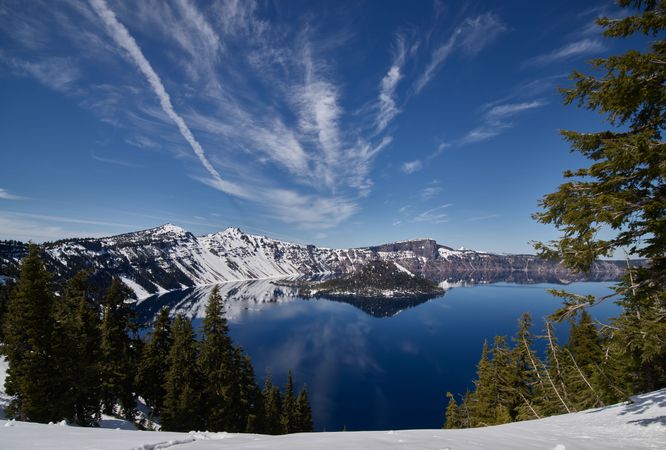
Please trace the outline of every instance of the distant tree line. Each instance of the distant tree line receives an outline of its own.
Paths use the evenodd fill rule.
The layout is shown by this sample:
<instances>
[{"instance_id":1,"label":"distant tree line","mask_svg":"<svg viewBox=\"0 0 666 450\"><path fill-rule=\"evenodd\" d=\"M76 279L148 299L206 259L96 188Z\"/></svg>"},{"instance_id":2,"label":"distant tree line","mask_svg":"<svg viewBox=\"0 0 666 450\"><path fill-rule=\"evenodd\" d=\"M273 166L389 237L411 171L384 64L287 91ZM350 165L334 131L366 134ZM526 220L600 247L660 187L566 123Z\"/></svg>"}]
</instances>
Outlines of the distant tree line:
<instances>
[{"instance_id":1,"label":"distant tree line","mask_svg":"<svg viewBox=\"0 0 666 450\"><path fill-rule=\"evenodd\" d=\"M160 311L149 337L145 340L140 339L133 318L131 291L116 278L98 301L93 294L88 272L78 272L61 290L54 287L36 246L31 245L15 284L9 283L0 286L1 349L9 364L5 389L13 398L5 412L8 417L35 422L66 421L84 426L96 426L103 414L114 414L134 422L138 397L142 398L150 409L149 418L158 419L162 430L182 431L199 430L277 434L312 431L313 427L311 410L306 387L296 394L290 371L284 394L266 378L263 390L258 387L250 359L229 337L223 302L217 288L213 289L207 304L201 339L197 340L190 320L179 314L172 320L166 307Z\"/></svg>"}]
</instances>

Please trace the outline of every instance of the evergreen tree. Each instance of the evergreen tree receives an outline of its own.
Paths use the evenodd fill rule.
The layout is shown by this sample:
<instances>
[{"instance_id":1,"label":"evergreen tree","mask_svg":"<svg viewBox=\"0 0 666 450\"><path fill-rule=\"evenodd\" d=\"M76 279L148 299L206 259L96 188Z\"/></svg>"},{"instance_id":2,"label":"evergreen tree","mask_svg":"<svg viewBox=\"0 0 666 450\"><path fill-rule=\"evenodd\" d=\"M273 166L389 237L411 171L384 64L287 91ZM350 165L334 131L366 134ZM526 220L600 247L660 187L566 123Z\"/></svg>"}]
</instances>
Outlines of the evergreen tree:
<instances>
[{"instance_id":1,"label":"evergreen tree","mask_svg":"<svg viewBox=\"0 0 666 450\"><path fill-rule=\"evenodd\" d=\"M172 325L173 342L170 348L168 359L168 370L166 374L164 386L165 392L164 401L161 408L161 421L162 429L168 431L189 431L196 430L204 426L205 414L201 407L201 388L202 382L201 375L197 369L197 345L191 323L185 316L177 315Z\"/></svg>"},{"instance_id":2,"label":"evergreen tree","mask_svg":"<svg viewBox=\"0 0 666 450\"><path fill-rule=\"evenodd\" d=\"M548 391L549 395L540 399L540 403L541 409L545 415L552 415L577 411L573 405L574 399L579 391L571 386L571 368L564 356L562 350L558 344L550 322L546 322L546 336L543 337L547 340L546 360L541 365L543 369L542 373L547 382L545 384Z\"/></svg>"},{"instance_id":3,"label":"evergreen tree","mask_svg":"<svg viewBox=\"0 0 666 450\"><path fill-rule=\"evenodd\" d=\"M524 313L519 320L518 329L513 341L512 358L515 369L514 390L519 399L519 405L515 411L515 420L527 420L539 418L543 415L539 410L539 404L548 401L547 392L541 372L541 364L532 348L533 337L530 330L532 322L530 313Z\"/></svg>"},{"instance_id":4,"label":"evergreen tree","mask_svg":"<svg viewBox=\"0 0 666 450\"><path fill-rule=\"evenodd\" d=\"M297 422L296 432L313 432L313 425L312 414L306 386L303 386L296 400L296 424Z\"/></svg>"},{"instance_id":5,"label":"evergreen tree","mask_svg":"<svg viewBox=\"0 0 666 450\"><path fill-rule=\"evenodd\" d=\"M134 375L135 361L134 350L129 333L134 329L131 321L132 311L130 305L125 302L133 294L118 278L114 278L102 301L101 348L101 361L100 368L102 383L102 396L105 413L112 414L115 403L119 404L126 419L132 420L135 405L134 390Z\"/></svg>"},{"instance_id":6,"label":"evergreen tree","mask_svg":"<svg viewBox=\"0 0 666 450\"><path fill-rule=\"evenodd\" d=\"M477 380L474 381L475 386L475 390L472 396L473 403L470 406L473 421L472 427L482 426L486 426L494 424L495 410L497 403L497 386L489 356L487 341L484 341L481 358L477 366Z\"/></svg>"},{"instance_id":7,"label":"evergreen tree","mask_svg":"<svg viewBox=\"0 0 666 450\"><path fill-rule=\"evenodd\" d=\"M230 377L228 386L225 393L225 400L227 403L227 431L234 432L243 432L248 418L244 414L246 407L243 403L243 392L244 388L243 373L243 357L241 349L232 346L231 351L231 360L229 366Z\"/></svg>"},{"instance_id":8,"label":"evergreen tree","mask_svg":"<svg viewBox=\"0 0 666 450\"><path fill-rule=\"evenodd\" d=\"M294 395L294 391L292 375L291 371L288 371L288 376L284 397L282 404L281 417L281 421L283 433L287 434L295 432L296 420L296 399Z\"/></svg>"},{"instance_id":9,"label":"evergreen tree","mask_svg":"<svg viewBox=\"0 0 666 450\"><path fill-rule=\"evenodd\" d=\"M507 407L502 404L498 404L495 410L495 416L494 423L498 425L500 424L504 424L512 422L512 418Z\"/></svg>"},{"instance_id":10,"label":"evergreen tree","mask_svg":"<svg viewBox=\"0 0 666 450\"><path fill-rule=\"evenodd\" d=\"M666 330L666 229L664 217L666 210L666 166L664 162L666 146L661 137L666 123L666 40L662 39L666 25L666 3L661 0L618 0L619 6L633 9L635 14L620 19L602 18L597 20L607 38L625 38L638 34L655 38L645 52L630 50L623 54L592 60L594 76L575 71L572 75L575 85L562 91L566 105L576 102L581 106L605 114L612 130L589 133L562 131L574 150L592 162L588 167L563 173L567 180L556 192L546 195L541 202L542 211L534 215L538 221L556 226L563 233L560 238L547 244L537 242L535 246L542 256L561 259L564 265L576 271L588 271L597 258L611 255L618 249L628 249L629 253L648 260L648 265L629 269L616 289L623 311L613 322L614 330L608 342L608 354L618 359L626 358L633 392L653 390L666 386L666 347L663 342ZM587 306L603 299L564 293L565 305L554 316L560 320ZM603 233L597 233L603 229L613 234Z\"/></svg>"},{"instance_id":11,"label":"evergreen tree","mask_svg":"<svg viewBox=\"0 0 666 450\"><path fill-rule=\"evenodd\" d=\"M0 343L4 341L4 329L3 322L6 315L14 283L10 278L5 278L4 283L0 283Z\"/></svg>"},{"instance_id":12,"label":"evergreen tree","mask_svg":"<svg viewBox=\"0 0 666 450\"><path fill-rule=\"evenodd\" d=\"M74 275L67 283L63 298L55 303L54 314L55 320L54 325L53 352L57 362L61 385L61 415L83 426L90 426L96 423L100 417L101 392L99 367L101 338L100 333L99 306L91 297L88 272L82 271Z\"/></svg>"},{"instance_id":13,"label":"evergreen tree","mask_svg":"<svg viewBox=\"0 0 666 450\"><path fill-rule=\"evenodd\" d=\"M446 397L448 398L448 402L445 415L445 422L443 428L450 429L461 428L461 424L459 407L455 399L455 398L451 392L447 392Z\"/></svg>"},{"instance_id":14,"label":"evergreen tree","mask_svg":"<svg viewBox=\"0 0 666 450\"><path fill-rule=\"evenodd\" d=\"M596 327L592 321L591 317L586 310L582 310L580 316L578 323L572 321L570 328L569 339L567 347L580 366L585 369L588 373L591 372L590 368L595 364L599 364L603 358L603 351L601 345L601 340Z\"/></svg>"},{"instance_id":15,"label":"evergreen tree","mask_svg":"<svg viewBox=\"0 0 666 450\"><path fill-rule=\"evenodd\" d=\"M267 376L264 383L264 387L262 392L263 402L263 419L264 433L273 435L282 434L282 425L281 421L282 411L282 400L280 392L278 388L272 384L270 376Z\"/></svg>"},{"instance_id":16,"label":"evergreen tree","mask_svg":"<svg viewBox=\"0 0 666 450\"><path fill-rule=\"evenodd\" d=\"M210 294L206 308L203 326L203 334L200 347L199 366L206 383L203 389L203 404L206 420L206 426L209 431L243 431L245 423L240 424L240 415L238 411L240 407L240 372L237 366L238 360L230 338L228 334L228 325L224 315L222 299L219 294L219 290L216 285Z\"/></svg>"},{"instance_id":17,"label":"evergreen tree","mask_svg":"<svg viewBox=\"0 0 666 450\"><path fill-rule=\"evenodd\" d=\"M143 349L142 356L138 367L136 379L136 384L138 392L144 399L146 403L152 410L151 415L160 415L160 409L164 400L165 394L164 384L168 367L168 358L173 339L171 331L171 320L169 316L169 308L163 307L159 312L152 331L150 339Z\"/></svg>"},{"instance_id":18,"label":"evergreen tree","mask_svg":"<svg viewBox=\"0 0 666 450\"><path fill-rule=\"evenodd\" d=\"M509 421L514 420L517 413L516 410L520 404L520 399L516 391L517 377L517 371L505 336L495 336L492 352L492 370L495 381L497 385L497 400L498 408L502 405L503 413L509 414ZM500 423L506 423L505 421Z\"/></svg>"},{"instance_id":19,"label":"evergreen tree","mask_svg":"<svg viewBox=\"0 0 666 450\"><path fill-rule=\"evenodd\" d=\"M53 306L54 300L50 286L50 277L40 258L38 248L32 243L27 254L22 263L19 278L10 298L4 323L4 340L3 351L7 358L9 366L5 383L5 389L8 395L15 396L6 411L7 416L23 420L42 422L56 421L62 419L60 374L52 350L53 326Z\"/></svg>"},{"instance_id":20,"label":"evergreen tree","mask_svg":"<svg viewBox=\"0 0 666 450\"><path fill-rule=\"evenodd\" d=\"M245 421L244 432L249 433L256 433L260 428L262 405L261 392L255 381L254 370L252 366L250 356L242 354L242 350L238 349L238 353L242 359L240 383L241 387L241 416Z\"/></svg>"},{"instance_id":21,"label":"evergreen tree","mask_svg":"<svg viewBox=\"0 0 666 450\"><path fill-rule=\"evenodd\" d=\"M458 409L460 413L459 417L460 423L460 428L471 428L473 422L469 407L471 400L471 393L467 390Z\"/></svg>"}]
</instances>

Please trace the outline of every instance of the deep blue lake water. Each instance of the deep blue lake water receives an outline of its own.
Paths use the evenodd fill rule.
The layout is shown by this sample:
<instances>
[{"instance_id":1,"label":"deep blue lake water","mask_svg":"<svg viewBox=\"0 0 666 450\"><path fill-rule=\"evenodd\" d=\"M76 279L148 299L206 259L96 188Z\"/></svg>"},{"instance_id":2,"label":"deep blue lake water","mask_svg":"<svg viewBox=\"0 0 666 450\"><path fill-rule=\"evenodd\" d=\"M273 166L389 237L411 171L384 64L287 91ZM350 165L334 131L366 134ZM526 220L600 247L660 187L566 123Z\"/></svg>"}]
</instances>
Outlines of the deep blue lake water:
<instances>
[{"instance_id":1,"label":"deep blue lake water","mask_svg":"<svg viewBox=\"0 0 666 450\"><path fill-rule=\"evenodd\" d=\"M560 300L551 296L546 289L563 287L549 284L521 285L503 283L455 288L438 297L417 305L399 305L395 308L341 302L322 299L306 300L292 296L288 290L263 282L223 284L222 293L228 300L228 311L231 337L250 355L260 383L268 372L275 383L283 385L290 368L298 387L306 382L312 404L316 430L357 430L431 428L442 427L446 391L461 393L471 387L484 338L491 342L495 334L513 336L520 315L525 311L532 313L535 333L540 334L544 327L542 318L553 312L560 304ZM190 289L147 299L139 307L146 320L164 303L193 317L195 327L200 327L208 289ZM606 294L613 283L576 283L566 286L567 290L581 294ZM605 302L589 311L596 320L604 321L620 310L613 302ZM565 340L568 327L564 324L555 328L559 338Z\"/></svg>"}]
</instances>

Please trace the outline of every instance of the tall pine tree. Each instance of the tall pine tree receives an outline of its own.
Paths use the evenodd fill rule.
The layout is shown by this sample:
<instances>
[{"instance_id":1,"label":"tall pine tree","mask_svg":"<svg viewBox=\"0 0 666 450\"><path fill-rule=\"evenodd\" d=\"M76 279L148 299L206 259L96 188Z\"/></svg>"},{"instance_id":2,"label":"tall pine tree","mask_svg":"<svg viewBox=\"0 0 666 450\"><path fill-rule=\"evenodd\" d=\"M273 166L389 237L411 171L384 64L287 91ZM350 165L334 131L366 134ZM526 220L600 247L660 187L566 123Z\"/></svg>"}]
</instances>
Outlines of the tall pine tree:
<instances>
[{"instance_id":1,"label":"tall pine tree","mask_svg":"<svg viewBox=\"0 0 666 450\"><path fill-rule=\"evenodd\" d=\"M517 409L520 404L520 398L516 391L517 377L517 371L505 336L495 336L492 352L492 372L497 385L497 395L496 418L495 423L503 423L514 420L517 413ZM509 417L508 421L506 418L507 414Z\"/></svg>"},{"instance_id":2,"label":"tall pine tree","mask_svg":"<svg viewBox=\"0 0 666 450\"><path fill-rule=\"evenodd\" d=\"M102 385L102 396L105 413L110 414L114 412L114 405L119 404L125 418L132 420L135 405L134 390L134 375L135 359L134 350L129 333L134 329L131 321L132 311L131 306L125 302L133 294L118 278L114 278L102 301L101 346L101 362L100 366Z\"/></svg>"},{"instance_id":3,"label":"tall pine tree","mask_svg":"<svg viewBox=\"0 0 666 450\"><path fill-rule=\"evenodd\" d=\"M454 396L451 392L447 392L446 395L448 402L445 415L445 422L443 428L448 429L452 429L461 428L462 426L460 418L460 414L459 407L456 401Z\"/></svg>"},{"instance_id":4,"label":"tall pine tree","mask_svg":"<svg viewBox=\"0 0 666 450\"><path fill-rule=\"evenodd\" d=\"M296 429L296 399L294 395L294 388L291 370L290 372L289 370L287 382L285 388L284 398L282 403L281 420L283 433L293 433Z\"/></svg>"},{"instance_id":5,"label":"tall pine tree","mask_svg":"<svg viewBox=\"0 0 666 450\"><path fill-rule=\"evenodd\" d=\"M255 379L254 370L252 366L250 357L243 354L241 348L236 349L241 359L241 375L240 379L241 389L241 417L245 420L244 432L251 433L257 432L260 426L262 407L261 391L257 385Z\"/></svg>"},{"instance_id":6,"label":"tall pine tree","mask_svg":"<svg viewBox=\"0 0 666 450\"><path fill-rule=\"evenodd\" d=\"M235 351L228 335L228 325L224 315L222 298L220 296L218 287L214 286L207 303L203 325L203 332L198 363L202 374L206 382L203 388L203 408L206 419L206 426L209 431L243 431L243 425L239 424L240 393L239 380L240 372L236 366L237 362Z\"/></svg>"},{"instance_id":7,"label":"tall pine tree","mask_svg":"<svg viewBox=\"0 0 666 450\"><path fill-rule=\"evenodd\" d=\"M296 400L296 414L297 432L313 432L313 424L312 413L307 391L307 387L303 386Z\"/></svg>"},{"instance_id":8,"label":"tall pine tree","mask_svg":"<svg viewBox=\"0 0 666 450\"><path fill-rule=\"evenodd\" d=\"M168 359L168 370L166 374L164 386L165 396L161 409L161 421L162 429L169 431L188 431L197 430L205 427L205 411L202 407L201 394L202 378L197 365L197 357L198 349L191 323L184 315L177 315L173 323L173 342L170 348Z\"/></svg>"},{"instance_id":9,"label":"tall pine tree","mask_svg":"<svg viewBox=\"0 0 666 450\"><path fill-rule=\"evenodd\" d=\"M100 376L101 341L100 330L99 306L92 297L88 271L80 271L67 282L63 298L56 302L54 310L55 324L54 346L53 350L54 356L57 360L62 386L62 399L60 403L63 417L74 420L78 425L89 426L94 425L100 418L101 391Z\"/></svg>"},{"instance_id":10,"label":"tall pine tree","mask_svg":"<svg viewBox=\"0 0 666 450\"><path fill-rule=\"evenodd\" d=\"M519 320L517 333L513 339L514 347L512 351L515 368L516 372L514 389L520 400L519 405L516 411L516 420L525 420L539 418L543 415L539 410L539 403L547 397L547 392L545 384L541 371L541 364L536 355L533 349L533 337L530 330L532 323L531 315L528 313L524 313Z\"/></svg>"},{"instance_id":11,"label":"tall pine tree","mask_svg":"<svg viewBox=\"0 0 666 450\"><path fill-rule=\"evenodd\" d=\"M491 362L489 358L489 354L487 341L484 341L481 358L477 366L477 380L474 381L475 387L475 391L471 397L472 403L470 404L473 420L472 426L486 426L494 424L495 414L495 409L497 405L497 381L494 376Z\"/></svg>"},{"instance_id":12,"label":"tall pine tree","mask_svg":"<svg viewBox=\"0 0 666 450\"><path fill-rule=\"evenodd\" d=\"M169 316L169 308L163 307L158 314L149 340L143 349L141 359L137 371L136 382L137 390L151 409L151 415L160 415L160 411L165 395L164 385L166 380L166 375L168 368L168 358L173 339L171 329L171 320Z\"/></svg>"},{"instance_id":13,"label":"tall pine tree","mask_svg":"<svg viewBox=\"0 0 666 450\"><path fill-rule=\"evenodd\" d=\"M50 283L50 276L40 258L38 247L31 243L27 257L22 262L19 279L12 293L7 309L7 315L4 321L4 341L3 349L9 364L5 386L6 392L14 397L6 412L8 416L24 420L40 422L56 421L62 419L60 374L52 351L53 335L53 309L54 299Z\"/></svg>"},{"instance_id":14,"label":"tall pine tree","mask_svg":"<svg viewBox=\"0 0 666 450\"><path fill-rule=\"evenodd\" d=\"M264 386L262 391L263 403L263 433L274 435L282 434L282 425L281 421L282 411L282 399L281 394L278 388L272 384L270 376L267 376L264 382Z\"/></svg>"}]
</instances>

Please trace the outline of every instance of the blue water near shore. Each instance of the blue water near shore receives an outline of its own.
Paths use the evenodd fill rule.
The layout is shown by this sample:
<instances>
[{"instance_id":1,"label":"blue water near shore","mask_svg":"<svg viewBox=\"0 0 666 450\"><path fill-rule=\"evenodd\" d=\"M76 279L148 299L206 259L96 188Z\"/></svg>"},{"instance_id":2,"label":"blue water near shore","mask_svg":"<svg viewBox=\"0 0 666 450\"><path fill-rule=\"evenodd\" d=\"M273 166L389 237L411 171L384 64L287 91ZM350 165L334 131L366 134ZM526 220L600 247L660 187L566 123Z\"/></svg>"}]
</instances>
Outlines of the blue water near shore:
<instances>
[{"instance_id":1,"label":"blue water near shore","mask_svg":"<svg viewBox=\"0 0 666 450\"><path fill-rule=\"evenodd\" d=\"M441 296L402 310L370 314L348 303L323 299L282 298L277 302L262 303L260 308L248 307L239 309L229 322L231 336L251 357L259 381L269 373L274 383L283 385L290 369L298 386L307 383L313 410L316 430L368 430L442 427L446 392L463 393L471 387L484 338L491 342L495 335L513 336L518 318L524 312L530 312L534 320L533 332L540 335L544 328L543 319L557 309L562 302L548 293L547 289L563 289L561 285L540 284L524 285L498 283L451 289ZM610 293L613 283L581 282L566 286L567 290L576 293L602 295ZM590 309L593 318L603 322L619 313L619 307L610 300ZM559 340L566 340L567 324L555 327ZM201 318L194 318L194 326L201 327Z\"/></svg>"}]
</instances>

